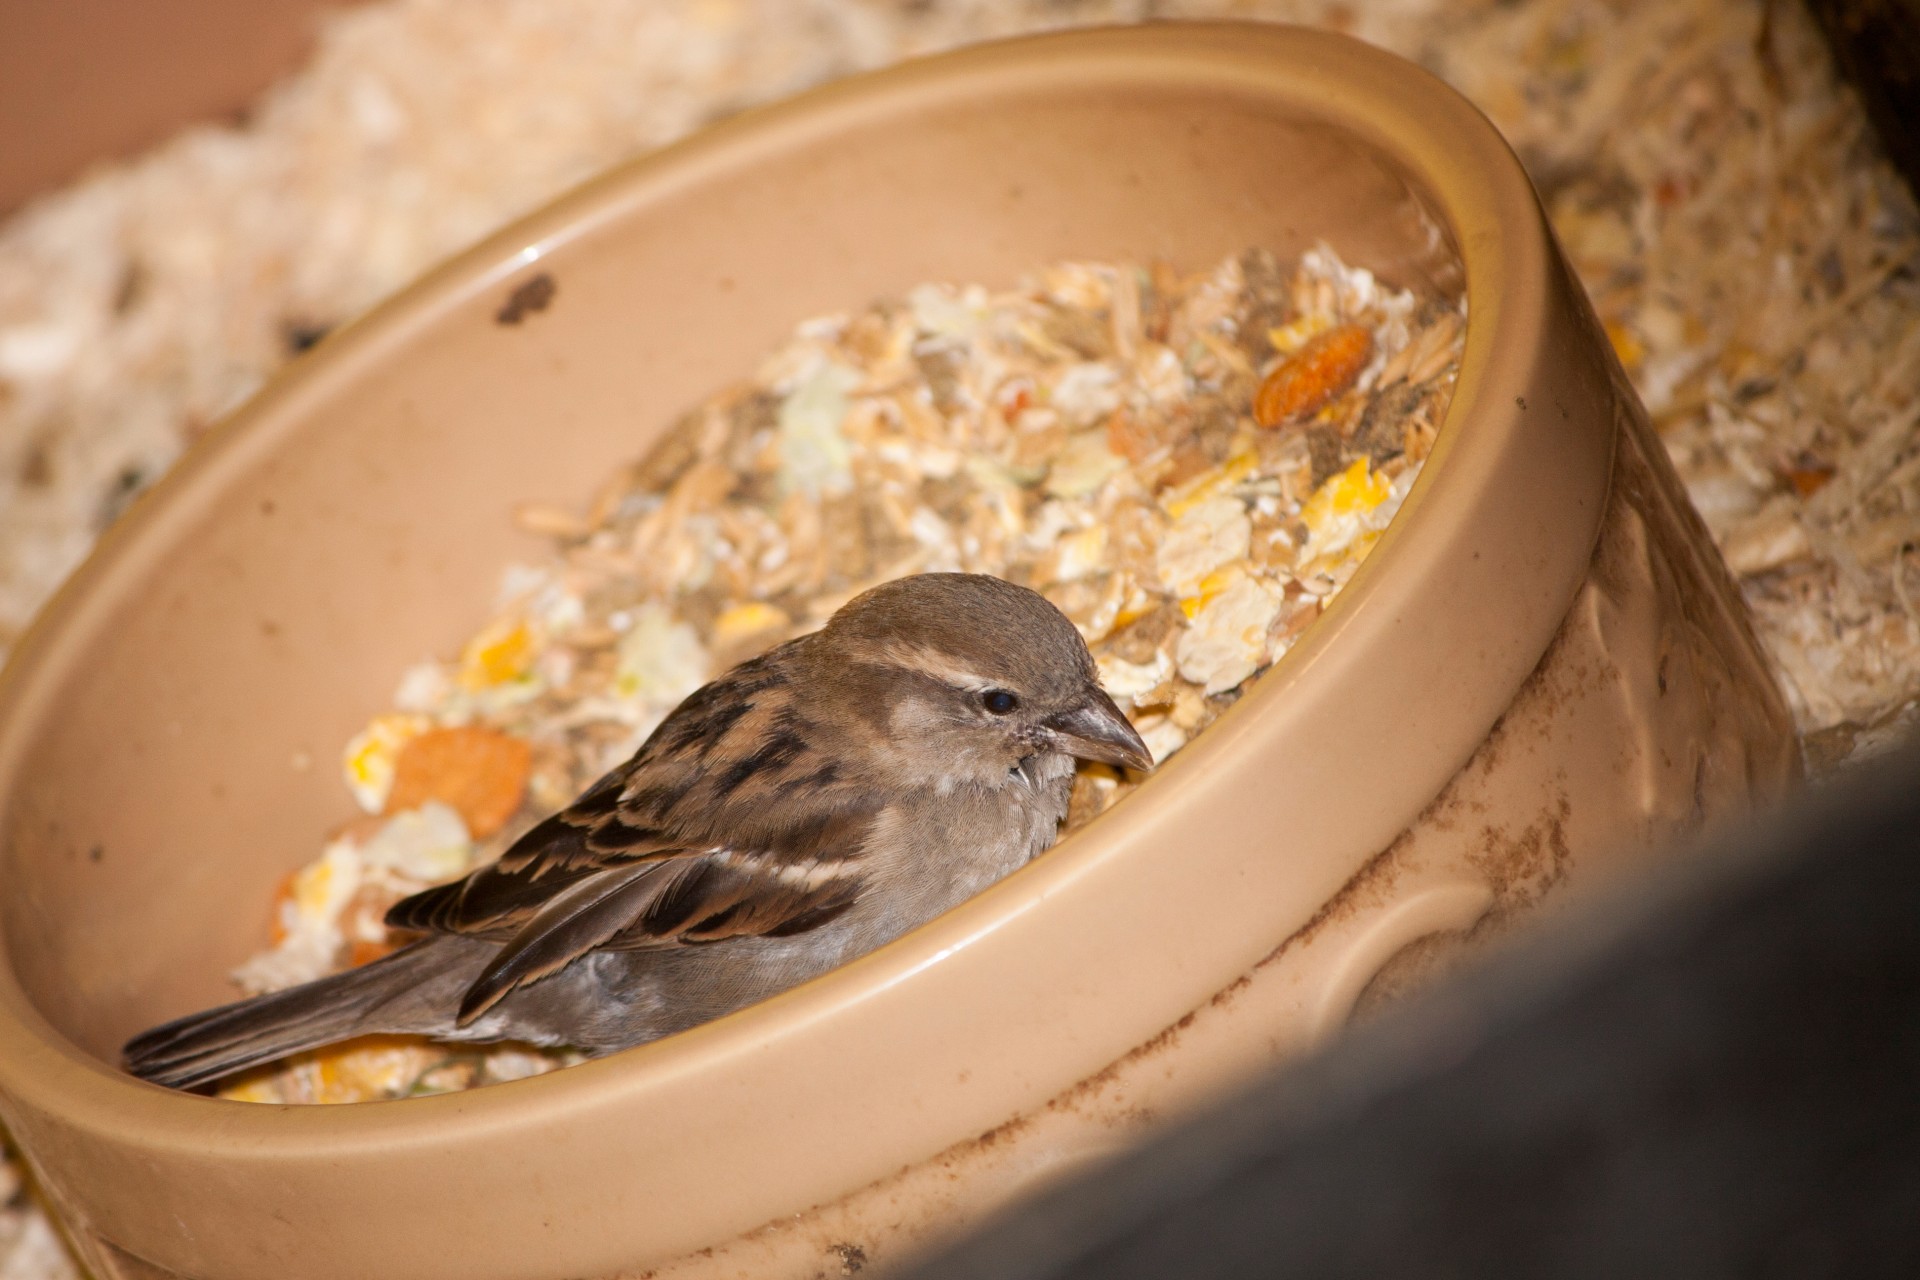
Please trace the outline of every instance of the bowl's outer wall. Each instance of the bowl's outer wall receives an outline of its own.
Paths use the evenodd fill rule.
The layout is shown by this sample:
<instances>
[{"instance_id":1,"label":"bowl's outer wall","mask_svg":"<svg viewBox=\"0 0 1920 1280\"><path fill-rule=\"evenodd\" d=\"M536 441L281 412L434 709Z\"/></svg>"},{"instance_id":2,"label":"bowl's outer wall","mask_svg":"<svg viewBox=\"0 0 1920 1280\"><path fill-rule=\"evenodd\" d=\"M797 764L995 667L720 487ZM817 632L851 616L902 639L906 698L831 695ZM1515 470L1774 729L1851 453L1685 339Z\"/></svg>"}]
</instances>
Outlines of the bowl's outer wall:
<instances>
[{"instance_id":1,"label":"bowl's outer wall","mask_svg":"<svg viewBox=\"0 0 1920 1280\"><path fill-rule=\"evenodd\" d=\"M9 968L0 978L0 1108L52 1192L80 1228L176 1272L218 1280L384 1275L482 1280L609 1273L666 1259L847 1192L1042 1103L1198 1005L1307 922L1466 762L1536 664L1582 584L1606 498L1620 388L1552 248L1530 186L1493 130L1455 94L1401 61L1334 37L1274 28L1160 27L1020 41L869 77L751 116L606 178L465 256L321 347L228 424L118 526L26 641L0 687L0 916ZM534 1081L444 1098L349 1108L258 1108L174 1095L127 1080L108 1065L128 1032L227 995L218 975L259 944L269 890L349 808L334 773L337 745L383 704L404 665L453 646L482 619L501 562L537 552L506 519L519 500L580 501L613 463L643 451L683 408L743 370L797 319L929 278L997 282L1058 257L1164 257L1191 268L1255 242L1289 255L1321 237L1396 280L1447 282L1448 247L1419 215L1408 184L1438 213L1464 257L1471 310L1467 361L1440 445L1401 517L1327 618L1245 700L1111 817L934 925L809 987L669 1041ZM511 289L545 272L558 288L550 306L509 326L495 316Z\"/></svg>"}]
</instances>

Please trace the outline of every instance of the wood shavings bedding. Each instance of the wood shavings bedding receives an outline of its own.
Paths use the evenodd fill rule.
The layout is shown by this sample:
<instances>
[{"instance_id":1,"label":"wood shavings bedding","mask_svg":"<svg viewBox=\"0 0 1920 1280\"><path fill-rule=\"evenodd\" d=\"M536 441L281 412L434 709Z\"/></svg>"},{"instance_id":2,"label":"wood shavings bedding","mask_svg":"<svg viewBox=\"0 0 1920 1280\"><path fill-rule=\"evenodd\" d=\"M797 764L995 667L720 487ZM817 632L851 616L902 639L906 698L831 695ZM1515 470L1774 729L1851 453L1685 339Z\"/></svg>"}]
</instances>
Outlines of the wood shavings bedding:
<instances>
[{"instance_id":1,"label":"wood shavings bedding","mask_svg":"<svg viewBox=\"0 0 1920 1280\"><path fill-rule=\"evenodd\" d=\"M1920 336L1920 221L1912 196L1883 157L1852 94L1836 84L1827 51L1800 5L1720 3L1608 5L1550 0L1517 8L1511 21L1435 35L1438 67L1489 111L1529 164L1560 234L1692 497L1741 583L1763 641L1776 661L1817 769L1843 761L1920 696ZM1537 67L1524 94L1508 67Z\"/></svg>"},{"instance_id":2,"label":"wood shavings bedding","mask_svg":"<svg viewBox=\"0 0 1920 1280\"><path fill-rule=\"evenodd\" d=\"M341 831L281 890L277 943L235 974L248 993L282 988L379 956L401 943L380 923L388 905L419 888L466 874L627 757L681 699L730 666L819 625L850 596L887 579L924 571L988 572L1041 590L1077 624L1113 693L1159 761L1181 749L1301 635L1363 562L1417 479L1452 390L1466 329L1460 303L1390 289L1320 245L1286 266L1254 249L1188 277L1163 264L1057 263L1009 292L929 283L860 311L809 320L747 380L688 412L644 460L619 467L585 513L528 504L518 523L554 541L552 559L506 570L498 613L455 654L405 673L395 707L345 744L343 781L369 815ZM395 1040L328 1048L228 1083L221 1096L255 1102L342 1102L409 1096L513 1079L574 1060L510 1047L476 1052ZM1064 832L1097 816L1137 781L1108 766L1081 766Z\"/></svg>"}]
</instances>

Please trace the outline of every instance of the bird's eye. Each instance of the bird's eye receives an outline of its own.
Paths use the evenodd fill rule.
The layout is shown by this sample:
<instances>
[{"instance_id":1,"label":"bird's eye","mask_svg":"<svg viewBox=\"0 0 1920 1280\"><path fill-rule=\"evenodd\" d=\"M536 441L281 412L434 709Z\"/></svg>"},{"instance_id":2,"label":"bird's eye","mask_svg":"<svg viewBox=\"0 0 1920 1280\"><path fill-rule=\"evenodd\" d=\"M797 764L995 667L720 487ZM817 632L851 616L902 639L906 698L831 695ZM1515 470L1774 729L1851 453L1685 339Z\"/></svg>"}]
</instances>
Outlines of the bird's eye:
<instances>
[{"instance_id":1,"label":"bird's eye","mask_svg":"<svg viewBox=\"0 0 1920 1280\"><path fill-rule=\"evenodd\" d=\"M1018 698L1011 692L1001 689L993 689L982 694L982 705L991 713L997 715L1008 715L1018 707Z\"/></svg>"}]
</instances>

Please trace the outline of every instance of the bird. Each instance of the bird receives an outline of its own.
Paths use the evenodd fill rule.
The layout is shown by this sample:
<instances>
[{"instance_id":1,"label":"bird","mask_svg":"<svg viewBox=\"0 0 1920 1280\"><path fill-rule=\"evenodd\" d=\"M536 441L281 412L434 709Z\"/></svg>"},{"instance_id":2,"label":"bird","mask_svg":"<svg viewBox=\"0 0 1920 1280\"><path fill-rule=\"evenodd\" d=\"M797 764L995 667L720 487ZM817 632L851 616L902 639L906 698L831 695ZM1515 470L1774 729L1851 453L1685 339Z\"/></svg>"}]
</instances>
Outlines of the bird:
<instances>
[{"instance_id":1,"label":"bird","mask_svg":"<svg viewBox=\"0 0 1920 1280\"><path fill-rule=\"evenodd\" d=\"M850 599L821 627L740 664L682 700L628 759L517 839L494 863L396 902L387 925L422 937L362 967L172 1020L126 1042L123 1065L136 1078L188 1090L294 1054L368 1034L417 1035L452 1043L511 1041L599 1056L685 1030L786 990L881 946L960 903L1050 848L1066 814L1077 759L1148 772L1154 764L1146 744L1101 685L1088 647L1071 621L1039 593L989 575L926 572L880 584Z\"/></svg>"}]
</instances>

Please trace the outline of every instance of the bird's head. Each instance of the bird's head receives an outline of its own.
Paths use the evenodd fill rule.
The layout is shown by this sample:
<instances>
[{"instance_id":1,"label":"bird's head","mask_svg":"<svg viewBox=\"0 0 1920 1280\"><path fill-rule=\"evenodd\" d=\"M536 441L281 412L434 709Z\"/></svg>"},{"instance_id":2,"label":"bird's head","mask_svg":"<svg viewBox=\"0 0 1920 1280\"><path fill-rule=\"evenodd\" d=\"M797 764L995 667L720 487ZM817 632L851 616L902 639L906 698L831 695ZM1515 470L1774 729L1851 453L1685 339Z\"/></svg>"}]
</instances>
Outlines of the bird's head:
<instances>
[{"instance_id":1,"label":"bird's head","mask_svg":"<svg viewBox=\"0 0 1920 1280\"><path fill-rule=\"evenodd\" d=\"M1145 743L1099 684L1091 654L1073 624L1045 598L1026 588L984 575L941 573L899 578L856 597L831 618L814 649L816 659L839 667L821 675L839 685L895 751L938 753L924 762L950 776L997 782L1038 757L1077 757L1146 771L1153 763Z\"/></svg>"}]
</instances>

